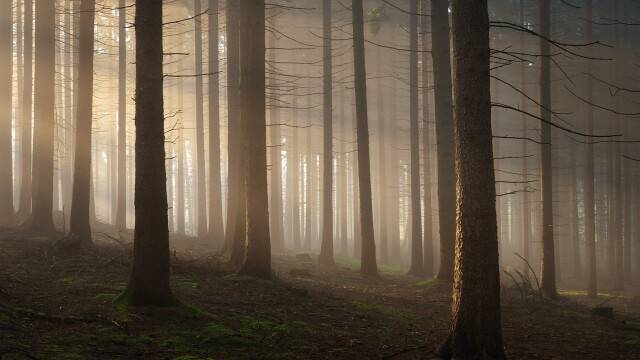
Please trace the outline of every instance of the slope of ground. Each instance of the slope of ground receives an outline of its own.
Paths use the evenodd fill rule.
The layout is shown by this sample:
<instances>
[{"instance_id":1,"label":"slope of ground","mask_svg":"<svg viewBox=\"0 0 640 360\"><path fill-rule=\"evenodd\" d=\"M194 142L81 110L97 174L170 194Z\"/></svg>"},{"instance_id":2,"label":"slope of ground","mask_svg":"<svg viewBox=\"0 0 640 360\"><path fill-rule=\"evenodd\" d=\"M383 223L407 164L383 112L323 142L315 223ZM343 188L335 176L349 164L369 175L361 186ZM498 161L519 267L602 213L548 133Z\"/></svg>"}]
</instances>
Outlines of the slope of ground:
<instances>
[{"instance_id":1,"label":"slope of ground","mask_svg":"<svg viewBox=\"0 0 640 360\"><path fill-rule=\"evenodd\" d=\"M337 268L329 269L319 266L310 258L274 254L275 281L271 282L233 275L222 257L192 241L189 249L172 250L172 289L186 306L179 308L113 308L110 304L127 282L131 264L131 247L125 242L97 234L95 238L104 240L96 248L73 257L55 257L46 252L51 239L11 228L0 229L0 359L252 359L429 359L447 334L450 311L451 286L433 280L425 281L387 268L378 279L362 277L357 271L357 264L339 260ZM503 327L505 347L509 359L640 359L640 298L629 295L614 297L608 294L601 295L598 304L609 299L616 310L616 320L590 316L590 304L584 303L584 293L565 288L561 300L554 302L542 300L521 290L503 290Z\"/></svg>"}]
</instances>

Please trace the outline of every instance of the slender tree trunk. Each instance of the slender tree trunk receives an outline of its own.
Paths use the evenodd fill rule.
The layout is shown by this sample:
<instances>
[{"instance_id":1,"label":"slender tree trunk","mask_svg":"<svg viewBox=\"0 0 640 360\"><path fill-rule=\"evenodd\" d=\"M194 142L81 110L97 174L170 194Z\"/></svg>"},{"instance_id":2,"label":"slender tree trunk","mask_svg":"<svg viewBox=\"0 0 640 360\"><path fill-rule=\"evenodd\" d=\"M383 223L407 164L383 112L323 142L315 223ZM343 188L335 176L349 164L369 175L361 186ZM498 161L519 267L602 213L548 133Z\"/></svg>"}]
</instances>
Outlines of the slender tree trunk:
<instances>
[{"instance_id":1,"label":"slender tree trunk","mask_svg":"<svg viewBox=\"0 0 640 360\"><path fill-rule=\"evenodd\" d=\"M347 232L348 218L348 207L347 203L348 197L347 172L347 153L345 143L347 141L346 122L346 118L343 116L339 119L340 123L340 141L339 156L336 169L338 183L337 188L337 200L339 212L337 219L338 222L337 227L338 238L340 243L340 256L344 257L348 257L348 236ZM344 104L343 100L341 98L341 104ZM343 105L341 109L345 109ZM343 115L344 111L341 110Z\"/></svg>"},{"instance_id":2,"label":"slender tree trunk","mask_svg":"<svg viewBox=\"0 0 640 360\"><path fill-rule=\"evenodd\" d=\"M274 72L269 74L270 103L269 110L270 127L269 130L270 139L271 177L271 203L270 215L271 221L270 225L272 246L274 250L279 251L284 250L284 235L283 214L282 193L281 130L278 124L280 117L279 103L280 93L276 81L278 75ZM269 32L269 60L275 64L277 58L276 45L276 37L275 33ZM270 14L271 26L277 27L277 14L278 8L273 7Z\"/></svg>"},{"instance_id":3,"label":"slender tree trunk","mask_svg":"<svg viewBox=\"0 0 640 360\"><path fill-rule=\"evenodd\" d=\"M21 146L21 180L19 206L15 219L18 223L23 221L30 215L32 204L32 119L33 63L33 0L24 0L24 95L22 112Z\"/></svg>"},{"instance_id":4,"label":"slender tree trunk","mask_svg":"<svg viewBox=\"0 0 640 360\"><path fill-rule=\"evenodd\" d=\"M52 217L53 203L53 180L55 107L55 17L50 15L55 13L55 2L51 1L39 2L35 14L36 25L35 40L35 71L34 96L35 100L34 113L34 137L33 180L32 185L33 203L30 217L27 223L30 229L51 232L55 230Z\"/></svg>"},{"instance_id":5,"label":"slender tree trunk","mask_svg":"<svg viewBox=\"0 0 640 360\"><path fill-rule=\"evenodd\" d=\"M322 235L321 250L319 258L319 263L332 266L334 264L333 251L333 211L332 207L333 171L333 147L332 94L332 64L331 31L331 0L323 0L323 107L323 127L324 131L323 138L323 191L322 206L323 210L322 223Z\"/></svg>"},{"instance_id":6,"label":"slender tree trunk","mask_svg":"<svg viewBox=\"0 0 640 360\"><path fill-rule=\"evenodd\" d=\"M201 17L194 18L195 24L195 34L194 38L195 44L195 81L196 85L195 92L196 126L196 165L195 169L197 185L197 221L198 225L197 230L197 236L202 237L207 234L206 190L205 168L204 147L204 130L203 89L202 70L203 66L202 61L202 24ZM193 5L194 16L201 13L201 0L194 0Z\"/></svg>"},{"instance_id":7,"label":"slender tree trunk","mask_svg":"<svg viewBox=\"0 0 640 360\"><path fill-rule=\"evenodd\" d=\"M17 137L19 137L21 133L19 130L22 125L23 114L24 80L24 63L23 59L24 53L23 40L23 3L21 0L16 6L16 46L17 68L17 101L15 111L15 125L14 129ZM22 147L16 138L15 147L14 167L15 171L14 190L19 196L20 192L20 169L22 161L21 159L22 155L21 153ZM17 203L13 205L19 206L19 198ZM15 216L11 218L15 221Z\"/></svg>"},{"instance_id":8,"label":"slender tree trunk","mask_svg":"<svg viewBox=\"0 0 640 360\"><path fill-rule=\"evenodd\" d=\"M79 55L79 81L78 108L76 124L75 152L72 201L70 224L70 235L76 235L80 240L79 245L87 246L92 244L90 219L89 215L90 199L91 165L92 118L93 92L94 30L95 8L95 0L82 0L80 10Z\"/></svg>"},{"instance_id":9,"label":"slender tree trunk","mask_svg":"<svg viewBox=\"0 0 640 360\"><path fill-rule=\"evenodd\" d=\"M310 249L311 245L312 213L313 206L312 201L312 131L311 102L312 95L311 94L311 85L308 77L306 83L307 88L306 105L306 123L308 127L306 133L306 153L305 162L306 166L305 173L305 230L304 243L302 248L307 251Z\"/></svg>"},{"instance_id":10,"label":"slender tree trunk","mask_svg":"<svg viewBox=\"0 0 640 360\"><path fill-rule=\"evenodd\" d=\"M410 24L409 28L410 36L409 70L410 86L410 150L410 158L411 173L410 177L411 187L411 215L412 219L411 256L411 263L409 274L417 276L424 276L424 272L422 240L422 217L420 193L420 166L419 149L420 145L419 136L419 118L418 114L419 106L418 96L419 89L418 66L418 1L410 1Z\"/></svg>"},{"instance_id":11,"label":"slender tree trunk","mask_svg":"<svg viewBox=\"0 0 640 360\"><path fill-rule=\"evenodd\" d=\"M184 124L182 124L179 128L178 156L178 160L177 177L176 181L177 185L177 225L176 232L181 235L185 235L185 179L185 155ZM184 87L183 82L179 81L177 90L178 92L178 110L184 113Z\"/></svg>"},{"instance_id":12,"label":"slender tree trunk","mask_svg":"<svg viewBox=\"0 0 640 360\"><path fill-rule=\"evenodd\" d=\"M222 213L222 190L220 165L221 161L220 152L220 130L219 107L219 53L218 48L219 44L218 23L218 19L219 5L218 0L208 0L209 12L209 22L208 26L209 30L209 48L208 52L209 64L209 176L210 180L209 205L209 236L216 241L222 241L224 238L224 233Z\"/></svg>"},{"instance_id":13,"label":"slender tree trunk","mask_svg":"<svg viewBox=\"0 0 640 360\"><path fill-rule=\"evenodd\" d=\"M496 214L498 245L499 253L502 254L502 243L503 239L502 232L503 227L502 220L502 202L501 191L500 174L495 174L496 182ZM498 134L500 130L500 118L499 109L497 108L492 110L493 122L493 132ZM499 169L500 163L499 157L501 156L500 145L500 139L496 138L494 141L494 158L499 158L494 160L494 166ZM500 103L499 85L499 81L494 79L492 82L493 84L493 89L491 94L492 102ZM502 261L501 257L499 261Z\"/></svg>"},{"instance_id":14,"label":"slender tree trunk","mask_svg":"<svg viewBox=\"0 0 640 360\"><path fill-rule=\"evenodd\" d=\"M64 89L64 133L65 145L62 172L63 212L68 212L71 206L72 198L73 157L74 127L72 95L72 82L73 66L71 62L71 56L72 50L71 46L72 40L72 0L65 0L64 25L64 79L63 83Z\"/></svg>"},{"instance_id":15,"label":"slender tree trunk","mask_svg":"<svg viewBox=\"0 0 640 360\"><path fill-rule=\"evenodd\" d=\"M291 153L288 157L288 162L291 166L291 182L288 186L288 190L292 192L292 201L290 204L290 208L292 212L292 234L293 248L294 252L299 251L301 242L300 206L300 157L299 146L298 115L298 95L296 90L293 90L292 115L293 120L292 122L293 126L290 130L292 135L290 141L292 144ZM293 72L296 73L296 66L293 67Z\"/></svg>"},{"instance_id":16,"label":"slender tree trunk","mask_svg":"<svg viewBox=\"0 0 640 360\"><path fill-rule=\"evenodd\" d=\"M423 115L422 122L422 145L423 167L423 184L424 222L423 259L426 278L432 278L434 275L434 264L432 211L431 180L431 168L430 135L429 122L430 116L428 62L428 46L429 16L424 16L429 13L427 0L422 0L421 5L421 39L422 57L421 62Z\"/></svg>"},{"instance_id":17,"label":"slender tree trunk","mask_svg":"<svg viewBox=\"0 0 640 360\"><path fill-rule=\"evenodd\" d=\"M371 187L368 120L367 107L367 96L365 62L363 4L362 0L352 0L354 65L357 129L358 173L360 200L360 219L362 243L361 273L370 276L378 276L376 261L376 254L374 237L373 220Z\"/></svg>"},{"instance_id":18,"label":"slender tree trunk","mask_svg":"<svg viewBox=\"0 0 640 360\"><path fill-rule=\"evenodd\" d=\"M438 193L440 240L440 268L438 274L440 280L453 281L455 242L456 237L455 206L456 192L455 188L454 133L451 75L448 10L448 0L431 0L432 35L432 52L433 62L436 133L438 166Z\"/></svg>"},{"instance_id":19,"label":"slender tree trunk","mask_svg":"<svg viewBox=\"0 0 640 360\"><path fill-rule=\"evenodd\" d=\"M118 229L126 229L126 179L127 175L126 170L126 95L126 78L127 74L126 63L126 13L125 0L119 0L119 21L118 26L119 32L118 49L119 47L118 68L118 168L117 203L116 220L115 224Z\"/></svg>"},{"instance_id":20,"label":"slender tree trunk","mask_svg":"<svg viewBox=\"0 0 640 360\"><path fill-rule=\"evenodd\" d=\"M551 127L549 123L551 119L551 103L550 54L550 9L549 0L540 0L540 22L541 30L540 47L541 51L540 68L540 91L539 95L540 111L540 117L547 122L540 122L541 142L541 193L542 215L542 228L540 290L546 297L556 298L555 264L554 247L552 175L551 140Z\"/></svg>"},{"instance_id":21,"label":"slender tree trunk","mask_svg":"<svg viewBox=\"0 0 640 360\"><path fill-rule=\"evenodd\" d=\"M244 259L239 273L267 279L271 279L271 255L268 206L267 183L266 130L265 105L265 4L264 0L253 0L243 2L241 21L241 61L243 73L241 88L242 94L242 116L246 129L247 142L248 146L247 153L246 200L246 247Z\"/></svg>"},{"instance_id":22,"label":"slender tree trunk","mask_svg":"<svg viewBox=\"0 0 640 360\"><path fill-rule=\"evenodd\" d=\"M570 223L571 229L572 253L573 271L574 277L579 279L582 278L582 272L580 254L579 218L578 209L578 187L576 173L576 161L575 156L576 150L572 145L570 152L570 193L571 219Z\"/></svg>"},{"instance_id":23,"label":"slender tree trunk","mask_svg":"<svg viewBox=\"0 0 640 360\"><path fill-rule=\"evenodd\" d=\"M596 254L595 239L595 214L594 191L594 150L591 140L588 136L585 140L585 162L584 187L585 230L586 244L587 269L588 287L587 296L590 298L597 298L597 292ZM585 19L587 23L586 28L587 42L592 41L592 0L586 0L586 9L587 15ZM591 134L593 130L593 108L587 105L586 112L586 134ZM586 98L587 102L591 102L593 95L593 88L591 76L587 78ZM592 70L592 64L590 60L587 60L587 73L591 74ZM591 47L587 47L587 56L590 57L591 51ZM548 0L544 1L548 4Z\"/></svg>"},{"instance_id":24,"label":"slender tree trunk","mask_svg":"<svg viewBox=\"0 0 640 360\"><path fill-rule=\"evenodd\" d=\"M135 202L136 219L135 224L133 264L132 274L126 289L115 301L137 305L172 306L178 304L178 300L174 297L169 286L170 264L166 182L164 136L163 83L162 2L154 0L136 0L135 24L136 36L136 109L135 117L136 131L135 151L136 155Z\"/></svg>"},{"instance_id":25,"label":"slender tree trunk","mask_svg":"<svg viewBox=\"0 0 640 360\"><path fill-rule=\"evenodd\" d=\"M240 70L239 63L240 50L239 45L239 12L240 0L230 0L227 4L227 81L228 107L228 189L227 212L227 223L225 235L225 244L224 249L232 251L232 261L238 263L242 262L242 241L244 237L243 224L237 224L237 219L243 217L244 191L240 169L244 168L242 155L240 114L239 93ZM237 235L237 228L241 228Z\"/></svg>"},{"instance_id":26,"label":"slender tree trunk","mask_svg":"<svg viewBox=\"0 0 640 360\"><path fill-rule=\"evenodd\" d=\"M531 207L529 203L529 193L526 187L522 194L522 223L523 227L522 231L523 235L523 254L524 260L522 265L525 273L528 277L529 271L529 265L527 264L530 260L530 251L531 247L530 243L531 231ZM522 116L522 167L523 179L525 186L527 186L528 176L527 139L527 115L523 113ZM524 111L527 100L525 95L526 91L526 75L525 70L528 65L524 62L521 66L521 107ZM524 0L520 0L520 24L525 27L524 12ZM523 32L520 39L521 41L521 52L525 53L525 35Z\"/></svg>"},{"instance_id":27,"label":"slender tree trunk","mask_svg":"<svg viewBox=\"0 0 640 360\"><path fill-rule=\"evenodd\" d=\"M457 233L451 333L441 350L442 356L448 359L505 359L502 341L500 299L500 276L495 201L495 178L492 145L491 116L489 27L487 2L474 0L452 0L452 22L455 106L455 123L457 190Z\"/></svg>"},{"instance_id":28,"label":"slender tree trunk","mask_svg":"<svg viewBox=\"0 0 640 360\"><path fill-rule=\"evenodd\" d=\"M389 255L387 217L387 173L385 152L387 151L386 141L386 132L384 108L384 99L382 79L383 75L382 71L383 53L382 49L377 47L376 52L377 76L376 91L377 95L378 109L377 113L378 117L378 131L379 183L379 196L380 228L379 238L380 240L380 264L389 265Z\"/></svg>"},{"instance_id":29,"label":"slender tree trunk","mask_svg":"<svg viewBox=\"0 0 640 360\"><path fill-rule=\"evenodd\" d=\"M13 99L12 97L13 85L13 12L10 8L4 10L0 16L0 50L0 83L0 224L11 224L14 212L13 205L13 182L12 137L12 119Z\"/></svg>"},{"instance_id":30,"label":"slender tree trunk","mask_svg":"<svg viewBox=\"0 0 640 360\"><path fill-rule=\"evenodd\" d=\"M353 224L354 250L354 258L360 260L362 256L362 238L360 208L361 204L360 203L359 178L358 173L359 169L358 152L356 147L357 143L357 124L356 107L351 104L352 114L352 144L356 144L353 149L351 159L352 159L351 163L352 172L351 170L353 189L353 195L352 199L353 203L353 218L352 220Z\"/></svg>"}]
</instances>

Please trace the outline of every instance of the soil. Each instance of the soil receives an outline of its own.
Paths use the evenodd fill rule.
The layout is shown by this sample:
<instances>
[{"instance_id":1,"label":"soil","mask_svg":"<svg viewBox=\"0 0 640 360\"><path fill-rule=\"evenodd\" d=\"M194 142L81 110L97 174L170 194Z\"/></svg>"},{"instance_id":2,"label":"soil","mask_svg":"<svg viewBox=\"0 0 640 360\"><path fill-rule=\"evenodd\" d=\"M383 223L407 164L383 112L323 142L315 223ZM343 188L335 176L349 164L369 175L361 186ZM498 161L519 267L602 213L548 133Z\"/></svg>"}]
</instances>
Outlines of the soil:
<instances>
[{"instance_id":1,"label":"soil","mask_svg":"<svg viewBox=\"0 0 640 360\"><path fill-rule=\"evenodd\" d=\"M317 255L273 254L274 281L267 281L235 275L225 258L196 239L172 239L172 290L185 306L170 308L116 308L110 303L126 286L131 266L130 233L94 233L96 247L68 257L53 256L48 250L54 239L17 228L1 228L0 233L0 359L371 359L430 359L448 334L452 285L433 280L426 280L403 274L399 268L382 267L380 279L360 276L357 262L336 258L336 268L321 267L316 263ZM637 293L603 293L595 300L587 300L584 291L568 285L560 289L560 300L541 299L534 290L515 286L514 278L506 277L502 292L502 319L505 351L509 359L640 359L640 298ZM591 315L592 309L598 305L614 308L614 319Z\"/></svg>"}]
</instances>

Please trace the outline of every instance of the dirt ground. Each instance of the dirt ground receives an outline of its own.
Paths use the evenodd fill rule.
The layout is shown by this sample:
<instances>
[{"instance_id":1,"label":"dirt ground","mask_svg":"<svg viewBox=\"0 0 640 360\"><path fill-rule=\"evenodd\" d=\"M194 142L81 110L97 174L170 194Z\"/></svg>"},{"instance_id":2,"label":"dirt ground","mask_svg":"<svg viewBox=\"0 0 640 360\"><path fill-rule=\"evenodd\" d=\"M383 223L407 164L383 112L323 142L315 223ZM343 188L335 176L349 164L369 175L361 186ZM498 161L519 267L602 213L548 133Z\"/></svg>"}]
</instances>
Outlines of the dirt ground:
<instances>
[{"instance_id":1,"label":"dirt ground","mask_svg":"<svg viewBox=\"0 0 640 360\"><path fill-rule=\"evenodd\" d=\"M110 303L123 289L128 279L131 263L131 249L128 236L96 234L97 248L72 257L54 257L46 251L52 239L15 228L2 228L0 235L0 359L342 359L430 359L447 334L450 315L451 286L434 280L425 280L402 274L398 269L384 268L379 279L362 277L355 262L338 259L336 268L329 269L316 264L314 254L309 258L275 254L272 259L276 280L266 281L234 275L222 257L191 240L183 240L181 246L172 250L172 290L186 306L178 308L113 308ZM541 299L515 287L508 277L501 296L504 345L509 359L640 359L640 298L637 293L602 293L597 300L587 301L584 291L560 287L561 300L553 302ZM614 308L615 319L591 316L591 308L603 303Z\"/></svg>"}]
</instances>

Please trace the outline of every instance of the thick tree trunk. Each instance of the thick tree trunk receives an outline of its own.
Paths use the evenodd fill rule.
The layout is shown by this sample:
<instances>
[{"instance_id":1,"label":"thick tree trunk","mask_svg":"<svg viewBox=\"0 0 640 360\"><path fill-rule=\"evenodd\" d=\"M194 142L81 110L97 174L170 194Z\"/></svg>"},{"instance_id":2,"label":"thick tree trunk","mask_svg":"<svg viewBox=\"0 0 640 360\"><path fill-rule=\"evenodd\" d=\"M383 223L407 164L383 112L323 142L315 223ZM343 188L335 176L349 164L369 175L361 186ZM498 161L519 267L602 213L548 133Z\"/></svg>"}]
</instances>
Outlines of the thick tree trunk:
<instances>
[{"instance_id":1,"label":"thick tree trunk","mask_svg":"<svg viewBox=\"0 0 640 360\"><path fill-rule=\"evenodd\" d=\"M541 28L540 49L541 56L540 61L540 88L539 93L540 117L547 122L540 122L541 142L541 189L542 219L541 260L540 291L549 298L557 298L556 290L554 245L552 175L551 140L551 127L549 123L551 119L551 99L550 44L550 9L549 0L540 0L540 24Z\"/></svg>"},{"instance_id":2,"label":"thick tree trunk","mask_svg":"<svg viewBox=\"0 0 640 360\"><path fill-rule=\"evenodd\" d=\"M209 12L209 22L208 26L209 30L209 48L208 52L209 64L209 179L210 184L209 201L209 236L216 241L224 241L224 233L222 209L222 197L221 193L222 189L221 181L220 132L219 99L219 53L218 48L219 44L218 23L219 4L218 0L208 0Z\"/></svg>"},{"instance_id":3,"label":"thick tree trunk","mask_svg":"<svg viewBox=\"0 0 640 360\"><path fill-rule=\"evenodd\" d=\"M425 273L426 278L434 277L434 262L432 229L433 229L432 219L431 172L431 153L429 147L430 137L429 122L430 116L429 93L428 87L429 83L428 68L428 33L429 29L428 16L423 16L429 14L427 0L422 0L421 5L421 36L422 57L421 61L422 79L422 99L423 107L422 130L423 182L424 223L423 258Z\"/></svg>"},{"instance_id":4,"label":"thick tree trunk","mask_svg":"<svg viewBox=\"0 0 640 360\"><path fill-rule=\"evenodd\" d=\"M412 228L411 235L411 263L409 274L417 276L424 276L424 272L422 240L422 223L420 177L420 163L419 150L420 146L419 135L419 120L418 111L419 107L418 94L419 89L418 66L418 0L410 1L410 24L409 28L410 36L409 70L410 102L410 114L409 118L410 124L410 163L411 171L410 175L411 191L411 222Z\"/></svg>"},{"instance_id":5,"label":"thick tree trunk","mask_svg":"<svg viewBox=\"0 0 640 360\"><path fill-rule=\"evenodd\" d=\"M13 83L13 13L10 8L4 10L0 16L0 130L0 224L8 224L12 222L13 214L13 180L12 147L12 115L13 103L12 99Z\"/></svg>"},{"instance_id":6,"label":"thick tree trunk","mask_svg":"<svg viewBox=\"0 0 640 360\"><path fill-rule=\"evenodd\" d=\"M125 0L119 0L119 20L118 27L119 31L118 46L119 50L118 65L118 156L117 203L116 220L115 224L118 229L126 229L126 127L126 78L127 72L126 65L126 13Z\"/></svg>"},{"instance_id":7,"label":"thick tree trunk","mask_svg":"<svg viewBox=\"0 0 640 360\"><path fill-rule=\"evenodd\" d=\"M135 202L136 220L135 224L133 266L132 274L126 289L115 301L138 306L143 305L168 306L177 305L178 301L173 295L169 286L170 264L166 182L164 136L163 83L162 2L154 0L136 0L135 26L136 34L136 111L135 115L136 133L135 151L136 155Z\"/></svg>"},{"instance_id":8,"label":"thick tree trunk","mask_svg":"<svg viewBox=\"0 0 640 360\"><path fill-rule=\"evenodd\" d=\"M585 157L584 190L585 227L588 287L587 296L593 299L597 297L596 249L595 238L595 214L594 191L594 151L591 139L587 137L585 140ZM592 38L592 0L586 0L586 32L587 42L590 42ZM593 108L587 105L586 112L586 134L591 134L593 130ZM586 98L587 102L591 102L593 95L593 86L591 77L587 77ZM587 73L591 74L592 70L592 64L590 60L587 60ZM587 56L590 57L591 47L587 47ZM544 0L547 4L549 0Z\"/></svg>"},{"instance_id":9,"label":"thick tree trunk","mask_svg":"<svg viewBox=\"0 0 640 360\"><path fill-rule=\"evenodd\" d=\"M20 169L21 173L20 180L21 180L19 206L15 219L18 223L23 221L30 215L32 204L32 124L33 58L33 0L24 0L24 72L23 107L21 113L22 117L21 121L22 125L21 132L21 164Z\"/></svg>"},{"instance_id":10,"label":"thick tree trunk","mask_svg":"<svg viewBox=\"0 0 640 360\"><path fill-rule=\"evenodd\" d=\"M72 203L70 223L70 236L77 236L81 242L77 245L92 245L90 219L89 215L90 199L91 165L91 158L93 86L94 34L95 0L82 0L80 9L79 56L79 86L76 136L75 141L75 154L73 178L73 184Z\"/></svg>"},{"instance_id":11,"label":"thick tree trunk","mask_svg":"<svg viewBox=\"0 0 640 360\"><path fill-rule=\"evenodd\" d=\"M319 259L319 263L330 266L334 264L333 251L333 206L332 202L333 176L333 147L332 94L332 70L331 25L331 0L323 0L323 107L323 179L322 206L323 210L322 223L322 236L321 249Z\"/></svg>"},{"instance_id":12,"label":"thick tree trunk","mask_svg":"<svg viewBox=\"0 0 640 360\"><path fill-rule=\"evenodd\" d=\"M55 13L55 2L51 1L39 2L35 12L35 51L34 116L33 177L32 188L33 197L31 214L27 222L29 229L51 232L55 230L52 216L53 204L53 181L55 106L55 17L51 15Z\"/></svg>"},{"instance_id":13,"label":"thick tree trunk","mask_svg":"<svg viewBox=\"0 0 640 360\"><path fill-rule=\"evenodd\" d=\"M495 186L491 123L489 24L487 2L474 0L453 0L451 7L454 69L456 163L457 185L457 224L456 251L451 334L441 350L441 356L450 359L505 359L502 341L500 301L500 278L495 201Z\"/></svg>"},{"instance_id":14,"label":"thick tree trunk","mask_svg":"<svg viewBox=\"0 0 640 360\"><path fill-rule=\"evenodd\" d=\"M448 10L448 0L431 0L432 35L432 48L434 83L434 96L438 169L438 193L440 240L440 268L438 274L440 280L453 281L455 242L456 234L455 205L456 191L455 186L454 135L450 52Z\"/></svg>"},{"instance_id":15,"label":"thick tree trunk","mask_svg":"<svg viewBox=\"0 0 640 360\"><path fill-rule=\"evenodd\" d=\"M243 1L241 21L241 61L243 73L241 88L242 114L243 124L246 129L247 148L246 207L246 248L243 262L239 273L267 279L271 279L271 253L269 224L266 143L265 92L265 4L264 0Z\"/></svg>"},{"instance_id":16,"label":"thick tree trunk","mask_svg":"<svg viewBox=\"0 0 640 360\"><path fill-rule=\"evenodd\" d=\"M362 241L361 274L372 276L378 276L373 224L372 199L371 189L370 166L369 133L368 127L367 98L364 37L363 0L352 0L353 39L355 90L357 129L357 137L358 173L360 205L360 221Z\"/></svg>"}]
</instances>

